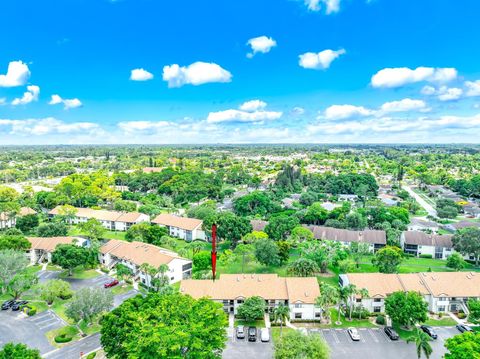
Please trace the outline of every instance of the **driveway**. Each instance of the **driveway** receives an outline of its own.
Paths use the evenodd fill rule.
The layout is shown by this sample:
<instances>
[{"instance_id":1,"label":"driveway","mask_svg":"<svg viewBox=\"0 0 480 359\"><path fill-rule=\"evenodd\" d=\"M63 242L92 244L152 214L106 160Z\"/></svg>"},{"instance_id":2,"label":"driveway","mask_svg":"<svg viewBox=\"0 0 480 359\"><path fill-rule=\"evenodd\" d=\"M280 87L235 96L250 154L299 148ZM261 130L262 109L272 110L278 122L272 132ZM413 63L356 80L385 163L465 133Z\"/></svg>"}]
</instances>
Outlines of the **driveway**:
<instances>
[{"instance_id":1,"label":"driveway","mask_svg":"<svg viewBox=\"0 0 480 359\"><path fill-rule=\"evenodd\" d=\"M365 358L374 359L407 359L416 358L416 349L413 343L407 344L404 340L395 341L391 341L380 328L358 328L361 338L360 342L353 342L345 329L310 329L309 332L321 335L325 340L331 349L331 359L337 359ZM460 333L455 327L436 327L435 330L440 338L431 341L433 352L430 358L433 359L442 358L445 352L444 343L446 339Z\"/></svg>"},{"instance_id":2,"label":"driveway","mask_svg":"<svg viewBox=\"0 0 480 359\"><path fill-rule=\"evenodd\" d=\"M115 308L119 306L121 304L128 299L140 294L140 292L134 289L131 290L123 294L116 295L114 298L114 306Z\"/></svg>"},{"instance_id":3,"label":"driveway","mask_svg":"<svg viewBox=\"0 0 480 359\"><path fill-rule=\"evenodd\" d=\"M88 336L78 341L68 344L63 347L59 349L55 349L43 355L44 358L53 359L76 359L80 358L80 353L86 354L101 348L100 339L100 334L93 334L95 335Z\"/></svg>"},{"instance_id":4,"label":"driveway","mask_svg":"<svg viewBox=\"0 0 480 359\"><path fill-rule=\"evenodd\" d=\"M53 329L59 328L64 325L62 321L57 319L55 315L52 316L49 312L41 313L29 318L23 313L8 310L0 312L0 347L10 342L19 343L24 343L30 347L38 349L42 354L50 351L55 348L50 345L44 334Z\"/></svg>"},{"instance_id":5,"label":"driveway","mask_svg":"<svg viewBox=\"0 0 480 359\"><path fill-rule=\"evenodd\" d=\"M95 287L99 287L103 288L103 285L108 282L112 281L114 278L104 274L102 274L97 277L89 279L85 279L67 278L69 277L63 278L63 279L71 284L71 288L76 291L83 288L90 287L88 288Z\"/></svg>"},{"instance_id":6,"label":"driveway","mask_svg":"<svg viewBox=\"0 0 480 359\"><path fill-rule=\"evenodd\" d=\"M402 189L406 190L428 213L430 215L434 217L437 217L437 212L433 207L433 206L428 203L409 186L407 185L402 185Z\"/></svg>"}]
</instances>

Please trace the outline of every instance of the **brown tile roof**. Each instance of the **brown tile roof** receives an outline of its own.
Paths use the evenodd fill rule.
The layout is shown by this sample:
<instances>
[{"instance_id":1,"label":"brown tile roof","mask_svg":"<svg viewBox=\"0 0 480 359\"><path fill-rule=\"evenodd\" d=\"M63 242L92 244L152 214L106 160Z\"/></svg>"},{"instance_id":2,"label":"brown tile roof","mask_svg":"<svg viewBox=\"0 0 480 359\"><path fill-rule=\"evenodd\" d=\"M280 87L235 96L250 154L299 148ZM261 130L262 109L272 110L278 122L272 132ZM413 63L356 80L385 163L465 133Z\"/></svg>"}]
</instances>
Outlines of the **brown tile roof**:
<instances>
[{"instance_id":1,"label":"brown tile roof","mask_svg":"<svg viewBox=\"0 0 480 359\"><path fill-rule=\"evenodd\" d=\"M256 231L264 231L265 228L268 223L268 221L258 220L251 220L250 222L252 226L253 229L251 230Z\"/></svg>"},{"instance_id":2,"label":"brown tile roof","mask_svg":"<svg viewBox=\"0 0 480 359\"><path fill-rule=\"evenodd\" d=\"M290 303L299 302L312 305L320 294L319 286L315 277L308 277L304 278L294 277L280 277L276 274L222 274L219 279L214 282L211 280L196 280L190 279L182 281L180 287L181 293L188 294L195 298L208 297L217 300L231 300L239 298L246 298L254 296L259 296L266 300L289 300Z\"/></svg>"},{"instance_id":3,"label":"brown tile roof","mask_svg":"<svg viewBox=\"0 0 480 359\"><path fill-rule=\"evenodd\" d=\"M398 274L366 273L354 273L346 274L349 283L354 284L359 288L365 288L369 291L370 297L384 297L396 291L417 291L424 295L430 294L436 297L480 297L480 273L476 272L424 272L420 273Z\"/></svg>"},{"instance_id":4,"label":"brown tile roof","mask_svg":"<svg viewBox=\"0 0 480 359\"><path fill-rule=\"evenodd\" d=\"M462 221L454 223L451 225L456 229L461 229L471 227L480 227L480 222Z\"/></svg>"},{"instance_id":5,"label":"brown tile roof","mask_svg":"<svg viewBox=\"0 0 480 359\"><path fill-rule=\"evenodd\" d=\"M139 212L124 212L104 210L97 210L89 208L76 208L76 216L83 218L94 218L98 220L119 222L136 223L143 214ZM54 215L58 215L59 213L60 206L57 206L48 213Z\"/></svg>"},{"instance_id":6,"label":"brown tile roof","mask_svg":"<svg viewBox=\"0 0 480 359\"><path fill-rule=\"evenodd\" d=\"M137 265L140 266L145 263L147 263L157 268L162 264L167 264L176 258L183 259L176 253L160 247L145 243L136 241L130 242L112 239L102 246L100 248L100 252L104 254L108 253L120 259L124 259Z\"/></svg>"},{"instance_id":7,"label":"brown tile roof","mask_svg":"<svg viewBox=\"0 0 480 359\"><path fill-rule=\"evenodd\" d=\"M304 226L309 229L313 232L314 238L318 239L345 242L365 242L373 244L386 244L386 235L385 231L379 230L373 230L355 231L343 229L339 229L331 227L317 226L312 225L308 226Z\"/></svg>"},{"instance_id":8,"label":"brown tile roof","mask_svg":"<svg viewBox=\"0 0 480 359\"><path fill-rule=\"evenodd\" d=\"M153 223L168 226L180 228L186 230L193 230L202 225L203 221L198 219L192 218L182 217L169 214L160 214L151 222Z\"/></svg>"},{"instance_id":9,"label":"brown tile roof","mask_svg":"<svg viewBox=\"0 0 480 359\"><path fill-rule=\"evenodd\" d=\"M48 252L53 252L58 244L73 244L77 241L77 237L27 237L31 244L31 249L44 250Z\"/></svg>"},{"instance_id":10,"label":"brown tile roof","mask_svg":"<svg viewBox=\"0 0 480 359\"><path fill-rule=\"evenodd\" d=\"M24 216L30 214L34 214L38 213L34 210L28 207L21 207L19 213L18 212L17 216ZM2 212L0 214L0 221L6 221L10 219L8 213Z\"/></svg>"},{"instance_id":11,"label":"brown tile roof","mask_svg":"<svg viewBox=\"0 0 480 359\"><path fill-rule=\"evenodd\" d=\"M453 246L452 239L453 235L448 235L428 234L424 232L420 231L406 231L403 232L406 244L419 245L433 246L438 247L452 248Z\"/></svg>"}]
</instances>

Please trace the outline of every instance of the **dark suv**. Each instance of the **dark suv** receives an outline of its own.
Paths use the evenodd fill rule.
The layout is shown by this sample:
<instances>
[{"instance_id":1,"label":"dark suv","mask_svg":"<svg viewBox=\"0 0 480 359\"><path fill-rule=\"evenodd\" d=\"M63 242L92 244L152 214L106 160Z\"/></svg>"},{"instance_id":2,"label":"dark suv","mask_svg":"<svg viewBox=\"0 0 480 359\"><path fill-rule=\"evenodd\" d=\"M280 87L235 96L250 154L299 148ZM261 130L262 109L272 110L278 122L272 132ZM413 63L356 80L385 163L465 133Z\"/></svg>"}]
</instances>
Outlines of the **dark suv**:
<instances>
[{"instance_id":1,"label":"dark suv","mask_svg":"<svg viewBox=\"0 0 480 359\"><path fill-rule=\"evenodd\" d=\"M248 341L256 342L257 336L257 331L256 327L249 327L248 330Z\"/></svg>"},{"instance_id":2,"label":"dark suv","mask_svg":"<svg viewBox=\"0 0 480 359\"><path fill-rule=\"evenodd\" d=\"M463 324L460 324L456 325L456 327L459 331L463 333L464 332L473 332L473 330L468 326Z\"/></svg>"},{"instance_id":3,"label":"dark suv","mask_svg":"<svg viewBox=\"0 0 480 359\"><path fill-rule=\"evenodd\" d=\"M28 304L28 301L17 301L16 303L12 305L12 311L17 311L23 308L24 305Z\"/></svg>"},{"instance_id":4,"label":"dark suv","mask_svg":"<svg viewBox=\"0 0 480 359\"><path fill-rule=\"evenodd\" d=\"M435 339L439 338L438 337L436 333L432 327L424 325L421 325L420 328L423 331L428 334L431 338Z\"/></svg>"},{"instance_id":5,"label":"dark suv","mask_svg":"<svg viewBox=\"0 0 480 359\"><path fill-rule=\"evenodd\" d=\"M384 328L384 330L385 334L393 341L398 340L399 338L399 336L393 328L389 326L388 326Z\"/></svg>"},{"instance_id":6,"label":"dark suv","mask_svg":"<svg viewBox=\"0 0 480 359\"><path fill-rule=\"evenodd\" d=\"M15 300L9 300L7 301L6 301L2 304L1 309L4 310L8 310L11 306L15 304Z\"/></svg>"}]
</instances>

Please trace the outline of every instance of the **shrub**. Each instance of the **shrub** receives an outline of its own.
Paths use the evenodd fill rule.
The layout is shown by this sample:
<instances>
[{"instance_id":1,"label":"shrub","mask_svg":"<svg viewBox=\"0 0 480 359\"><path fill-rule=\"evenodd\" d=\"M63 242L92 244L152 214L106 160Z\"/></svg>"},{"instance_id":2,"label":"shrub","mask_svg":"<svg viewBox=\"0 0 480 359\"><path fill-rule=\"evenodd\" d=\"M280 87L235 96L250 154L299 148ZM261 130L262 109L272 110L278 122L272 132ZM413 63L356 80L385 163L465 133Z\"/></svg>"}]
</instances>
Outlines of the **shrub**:
<instances>
[{"instance_id":1,"label":"shrub","mask_svg":"<svg viewBox=\"0 0 480 359\"><path fill-rule=\"evenodd\" d=\"M370 313L368 310L364 309L358 310L360 309L356 309L356 310L352 312L352 318L356 318L356 319L360 318L364 319L369 317Z\"/></svg>"},{"instance_id":2,"label":"shrub","mask_svg":"<svg viewBox=\"0 0 480 359\"><path fill-rule=\"evenodd\" d=\"M70 292L68 293L64 293L58 297L62 298L60 299L66 300L72 298L73 294L74 293Z\"/></svg>"},{"instance_id":3,"label":"shrub","mask_svg":"<svg viewBox=\"0 0 480 359\"><path fill-rule=\"evenodd\" d=\"M386 321L384 316L382 315L378 315L376 318L376 324L381 325L385 325L385 323Z\"/></svg>"},{"instance_id":4,"label":"shrub","mask_svg":"<svg viewBox=\"0 0 480 359\"><path fill-rule=\"evenodd\" d=\"M31 307L25 307L25 310L28 316L32 316L36 314L37 312L37 308L33 306L29 306Z\"/></svg>"},{"instance_id":5,"label":"shrub","mask_svg":"<svg viewBox=\"0 0 480 359\"><path fill-rule=\"evenodd\" d=\"M459 312L457 315L458 318L460 319L464 319L466 318L466 314L462 312Z\"/></svg>"},{"instance_id":6,"label":"shrub","mask_svg":"<svg viewBox=\"0 0 480 359\"><path fill-rule=\"evenodd\" d=\"M108 274L110 271L109 269L105 267L101 267L100 270L104 273Z\"/></svg>"},{"instance_id":7,"label":"shrub","mask_svg":"<svg viewBox=\"0 0 480 359\"><path fill-rule=\"evenodd\" d=\"M96 352L91 352L93 353L88 354L86 358L87 359L92 359L96 357Z\"/></svg>"},{"instance_id":8,"label":"shrub","mask_svg":"<svg viewBox=\"0 0 480 359\"><path fill-rule=\"evenodd\" d=\"M420 254L419 257L421 258L425 258L432 259L432 255L430 254Z\"/></svg>"},{"instance_id":9,"label":"shrub","mask_svg":"<svg viewBox=\"0 0 480 359\"><path fill-rule=\"evenodd\" d=\"M55 337L54 339L56 343L66 343L71 341L72 339L72 337L67 335L66 332Z\"/></svg>"}]
</instances>

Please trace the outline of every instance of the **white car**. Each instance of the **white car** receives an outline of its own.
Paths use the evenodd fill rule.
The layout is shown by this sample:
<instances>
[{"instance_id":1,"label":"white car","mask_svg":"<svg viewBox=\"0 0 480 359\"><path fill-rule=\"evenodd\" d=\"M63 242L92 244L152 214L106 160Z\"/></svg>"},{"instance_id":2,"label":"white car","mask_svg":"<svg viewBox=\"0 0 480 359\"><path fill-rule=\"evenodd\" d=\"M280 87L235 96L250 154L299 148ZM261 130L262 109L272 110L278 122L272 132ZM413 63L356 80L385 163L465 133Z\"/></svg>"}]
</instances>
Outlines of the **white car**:
<instances>
[{"instance_id":1,"label":"white car","mask_svg":"<svg viewBox=\"0 0 480 359\"><path fill-rule=\"evenodd\" d=\"M270 340L269 330L266 328L262 328L260 337L262 342L269 342Z\"/></svg>"},{"instance_id":2,"label":"white car","mask_svg":"<svg viewBox=\"0 0 480 359\"><path fill-rule=\"evenodd\" d=\"M352 327L349 327L347 330L348 333L353 341L360 341L360 337L359 333L356 328Z\"/></svg>"}]
</instances>

